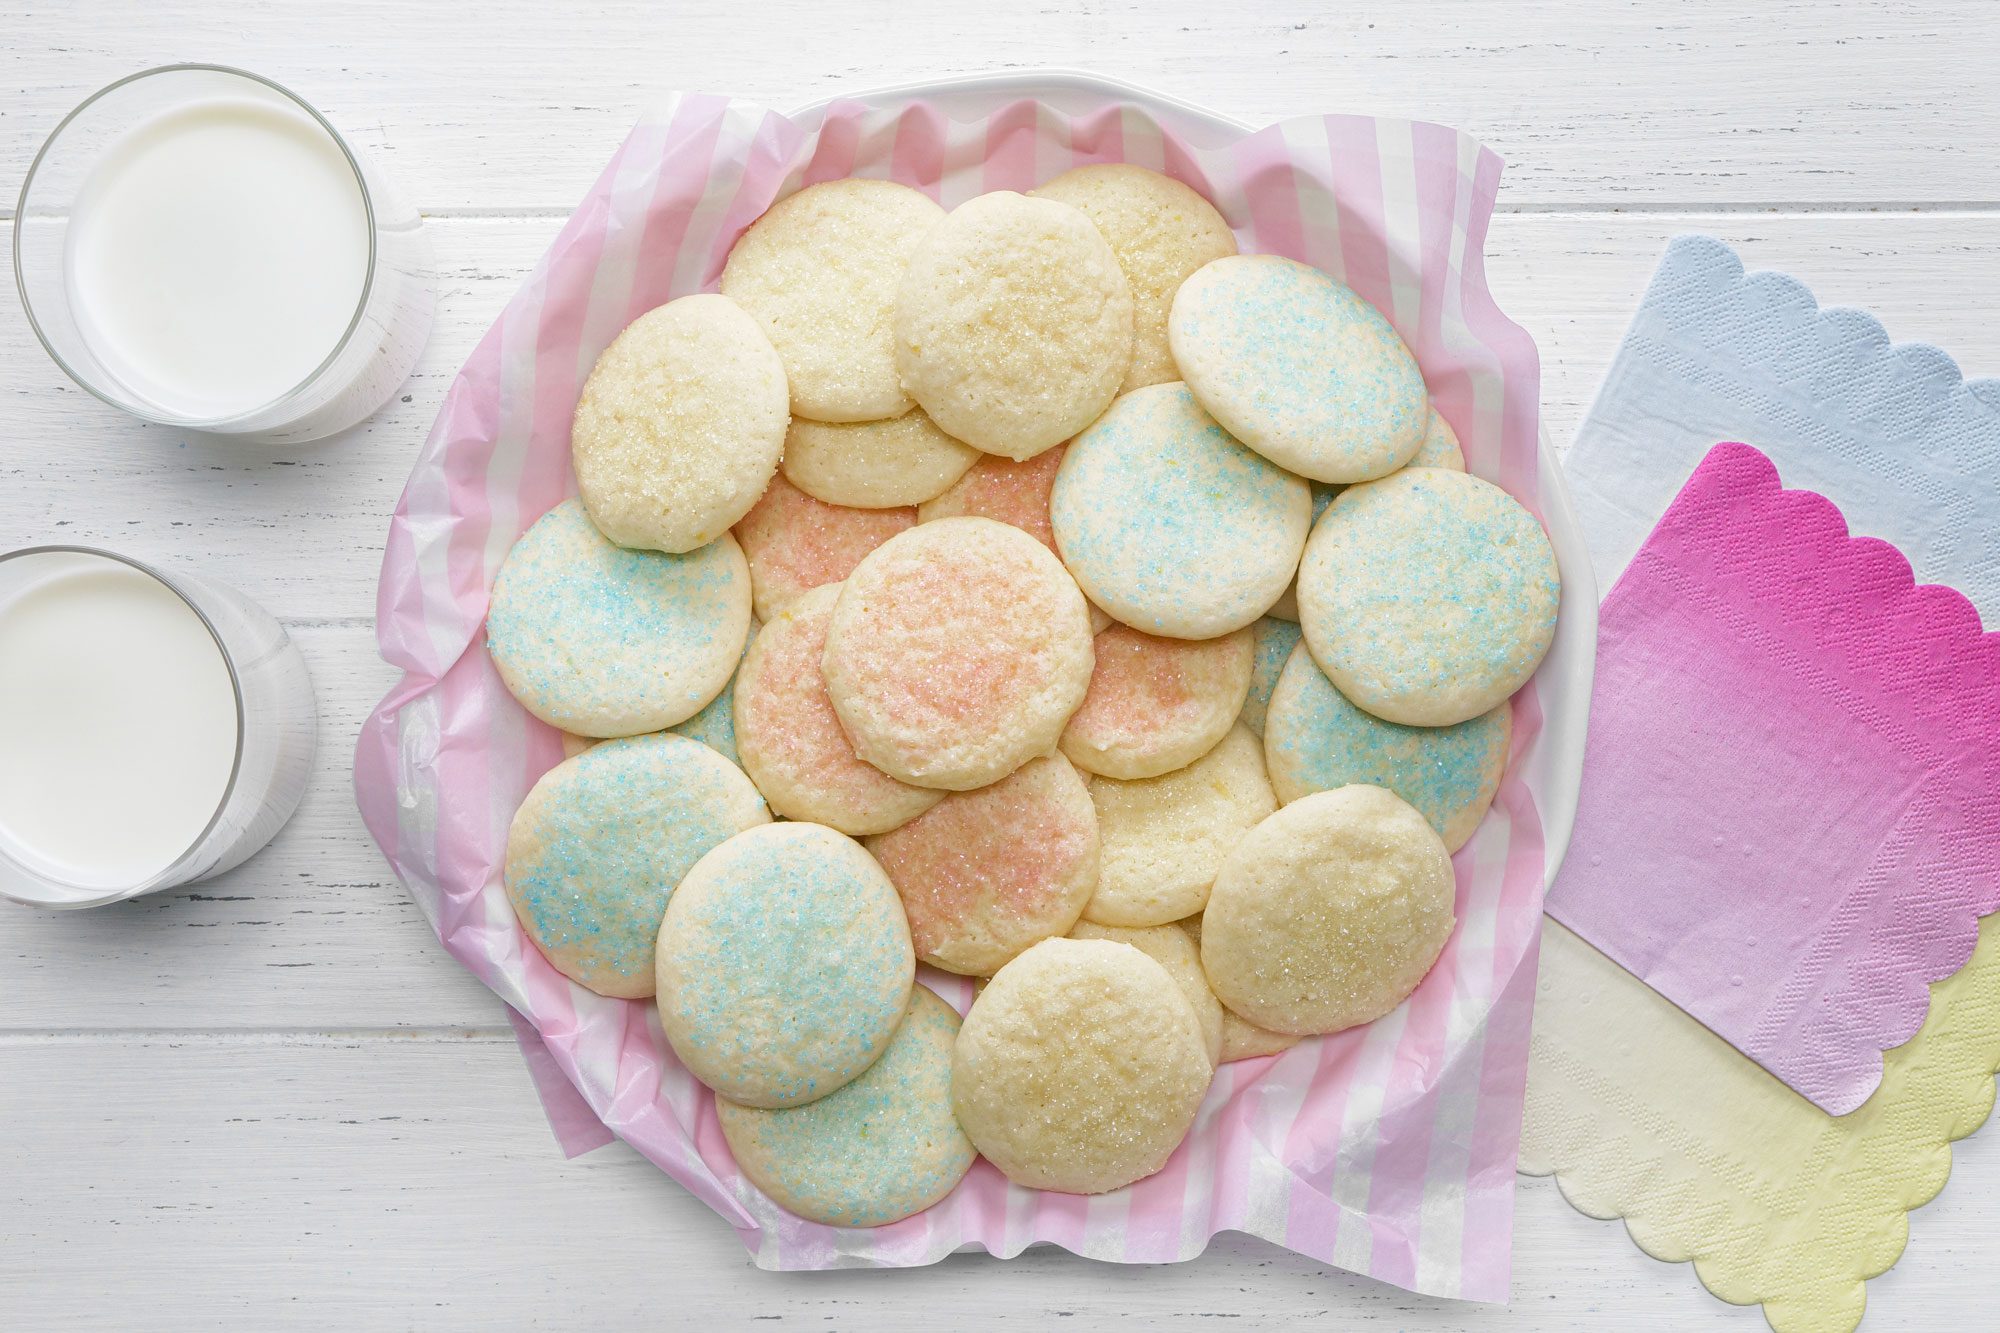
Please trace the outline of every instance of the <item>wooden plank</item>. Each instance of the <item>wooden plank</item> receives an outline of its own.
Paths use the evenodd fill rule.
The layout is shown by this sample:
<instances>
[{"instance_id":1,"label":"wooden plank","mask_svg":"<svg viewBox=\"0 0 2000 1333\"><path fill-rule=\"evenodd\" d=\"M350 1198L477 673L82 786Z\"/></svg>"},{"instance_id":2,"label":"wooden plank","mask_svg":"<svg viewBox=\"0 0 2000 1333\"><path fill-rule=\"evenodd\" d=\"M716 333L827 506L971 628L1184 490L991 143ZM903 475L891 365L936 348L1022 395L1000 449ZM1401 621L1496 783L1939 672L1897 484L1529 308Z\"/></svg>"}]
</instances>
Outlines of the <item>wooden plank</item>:
<instances>
[{"instance_id":1,"label":"wooden plank","mask_svg":"<svg viewBox=\"0 0 2000 1333\"><path fill-rule=\"evenodd\" d=\"M213 570L278 616L291 620L364 619L374 615L374 589L390 515L452 378L560 227L559 217L437 224L431 228L440 264L439 313L429 345L411 379L379 414L348 432L309 445L278 447L194 435L138 422L76 388L38 346L10 285L0 305L0 401L7 405L9 428L0 444L0 547L48 540L104 544L139 555Z\"/></svg>"},{"instance_id":2,"label":"wooden plank","mask_svg":"<svg viewBox=\"0 0 2000 1333\"><path fill-rule=\"evenodd\" d=\"M0 45L0 74L11 100L0 126L0 165L13 181L63 113L102 83L171 59L215 60L267 72L319 103L427 209L570 208L644 104L675 88L727 93L784 109L848 90L975 72L1055 64L1081 66L1152 86L1259 124L1290 115L1350 111L1438 120L1477 133L1516 165L1515 199L1542 205L2000 201L2000 161L1988 148L2000 135L2000 27L1987 0L1518 6L1493 0L1439 0L1419 7L1355 6L1315 13L1282 1L1098 0L1053 6L1029 0L946 6L902 5L868 19L813 0L767 0L754 14L723 0L666 6L631 0L578 5L496 3L471 24L462 8L385 1L309 6L266 0L220 7L197 0L103 0L64 12L0 15L24 39Z\"/></svg>"},{"instance_id":3,"label":"wooden plank","mask_svg":"<svg viewBox=\"0 0 2000 1333\"><path fill-rule=\"evenodd\" d=\"M0 320L0 400L9 403L11 429L0 445L0 543L64 537L109 543L217 572L296 622L320 689L323 745L318 775L302 814L266 854L190 897L156 897L110 912L58 916L0 911L0 959L7 959L9 1004L0 1024L11 1028L467 1025L494 1023L496 1004L442 953L364 835L349 794L348 762L359 725L393 678L375 658L368 624L385 518L449 375L540 251L552 222L547 219L444 221L435 228L454 266L445 315L412 396L355 434L292 457L237 448L217 454L223 485L165 440L74 393L49 393L58 376L15 321ZM1704 229L1740 245L1751 262L1785 267L1811 281L1823 299L1873 308L1897 338L1931 338L1958 352L1968 369L2000 375L2000 332L1985 313L2000 307L2000 216L1674 216L1640 215L1501 217L1494 228L1493 282L1505 306L1537 335L1543 351L1547 417L1558 448L1568 444L1668 235Z\"/></svg>"},{"instance_id":4,"label":"wooden plank","mask_svg":"<svg viewBox=\"0 0 2000 1333\"><path fill-rule=\"evenodd\" d=\"M558 218L442 219L432 226L445 269L439 320L423 362L400 396L372 421L322 444L282 450L207 440L139 424L75 389L39 349L23 319L0 317L0 400L8 409L9 429L0 442L0 547L54 539L93 542L218 571L283 618L313 620L370 618L387 520L452 376L545 248ZM1739 246L1751 264L1789 269L1814 285L1823 302L1861 305L1878 313L1896 339L1936 341L1957 355L1969 373L2000 374L2000 330L1986 313L2000 308L2000 215L1722 215L1641 213L1501 216L1492 227L1489 269L1500 304L1537 337L1545 366L1545 417L1557 448L1566 447L1605 370L1662 247L1676 233L1704 230Z\"/></svg>"},{"instance_id":5,"label":"wooden plank","mask_svg":"<svg viewBox=\"0 0 2000 1333\"><path fill-rule=\"evenodd\" d=\"M1207 1326L1221 1318L1254 1327L1337 1313L1341 1326L1441 1330L1762 1328L1757 1312L1727 1306L1700 1291L1689 1269L1646 1259L1617 1227L1574 1214L1546 1181L1522 1181L1512 1308L1437 1302L1330 1269L1250 1238L1225 1235L1192 1264L1143 1268L1090 1263L1044 1248L1005 1265L970 1253L926 1269L785 1275L756 1272L722 1220L622 1144L564 1163L549 1137L511 1041L446 1037L364 1041L0 1040L0 1103L11 1144L0 1181L0 1281L16 1328L128 1327L137 1308L151 1327L268 1328L278 1324L455 1327L737 1326L756 1318L845 1328L1038 1327L1071 1316L1078 1326ZM1914 1215L1912 1250L1898 1270L1874 1285L1874 1327L1974 1327L2000 1296L2000 1272L1984 1259L2000 1213L2000 1143L1989 1136L1962 1145L1957 1176L1938 1203Z\"/></svg>"}]
</instances>

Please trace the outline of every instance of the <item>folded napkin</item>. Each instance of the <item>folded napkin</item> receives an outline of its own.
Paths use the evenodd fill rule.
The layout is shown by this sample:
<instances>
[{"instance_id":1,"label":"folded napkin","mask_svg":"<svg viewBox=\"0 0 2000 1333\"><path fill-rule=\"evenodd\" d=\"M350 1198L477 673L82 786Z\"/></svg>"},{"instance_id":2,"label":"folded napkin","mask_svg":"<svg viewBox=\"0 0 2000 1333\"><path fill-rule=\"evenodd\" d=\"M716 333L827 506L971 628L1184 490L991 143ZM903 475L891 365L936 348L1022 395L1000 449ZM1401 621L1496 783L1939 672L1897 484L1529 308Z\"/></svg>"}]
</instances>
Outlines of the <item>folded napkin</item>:
<instances>
[{"instance_id":1,"label":"folded napkin","mask_svg":"<svg viewBox=\"0 0 2000 1333\"><path fill-rule=\"evenodd\" d=\"M1962 380L1953 359L1934 346L1891 343L1879 322L1861 310L1819 307L1807 287L1783 273L1746 271L1726 244L1691 234L1671 242L1564 466L1600 588L1610 588L1701 458L1720 440L1751 440L1777 463L1788 485L1816 490L1839 506L1852 532L1891 541L1907 557L1919 582L1949 584L1968 596L1989 625L2000 626L2000 379Z\"/></svg>"},{"instance_id":2,"label":"folded napkin","mask_svg":"<svg viewBox=\"0 0 2000 1333\"><path fill-rule=\"evenodd\" d=\"M1950 583L2000 626L2000 381L1962 382L1950 358L1933 347L1895 347L1867 314L1819 308L1804 286L1778 273L1749 274L1719 241L1683 236L1670 245L1564 467L1606 603L1578 825L1549 909L1595 941L1550 924L1539 977L1521 1170L1560 1177L1564 1196L1592 1217L1622 1217L1635 1243L1664 1261L1691 1261L1705 1286L1732 1303L1759 1302L1778 1333L1846 1333L1862 1316L1865 1283L1902 1253L1908 1211L1943 1186L1954 1140L1978 1127L1992 1104L2000 1046L2000 915L1984 918L1969 962L1922 995L1921 979L1965 957L1961 927L1991 896L1978 881L1980 816L1993 790L1970 746L1992 650L1972 645L1963 603L1921 583ZM1916 1018L1924 1025L1882 1058L1874 1052ZM1754 439L1768 462L1740 445L1709 453L1724 439ZM1907 562L1851 534L1893 542ZM1936 903L1915 889L1945 883Z\"/></svg>"},{"instance_id":3,"label":"folded napkin","mask_svg":"<svg viewBox=\"0 0 2000 1333\"><path fill-rule=\"evenodd\" d=\"M1837 1116L1862 1105L1881 1080L1881 1052L1905 1041L1923 1024L1931 982L1959 970L1973 949L1979 917L2000 907L2000 634L1984 634L1972 604L1954 589L1913 583L1908 563L1885 541L1849 538L1839 510L1817 493L1783 490L1770 459L1744 444L1719 444L1698 467L1603 603L1590 735L1571 851L1547 901L1555 917L1811 1101Z\"/></svg>"}]
</instances>

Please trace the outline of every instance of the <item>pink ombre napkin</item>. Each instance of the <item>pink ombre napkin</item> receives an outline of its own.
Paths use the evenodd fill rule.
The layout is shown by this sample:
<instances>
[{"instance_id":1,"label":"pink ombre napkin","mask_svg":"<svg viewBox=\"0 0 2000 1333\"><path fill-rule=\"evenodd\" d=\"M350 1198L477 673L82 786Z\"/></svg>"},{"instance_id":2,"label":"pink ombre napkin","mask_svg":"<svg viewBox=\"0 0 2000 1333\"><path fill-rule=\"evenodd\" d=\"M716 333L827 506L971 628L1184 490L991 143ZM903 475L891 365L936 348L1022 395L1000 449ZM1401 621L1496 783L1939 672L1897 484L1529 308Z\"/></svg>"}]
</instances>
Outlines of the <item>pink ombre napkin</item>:
<instances>
[{"instance_id":1,"label":"pink ombre napkin","mask_svg":"<svg viewBox=\"0 0 2000 1333\"><path fill-rule=\"evenodd\" d=\"M1795 1089L1834 1115L1859 1107L1881 1080L1881 1053L1914 1035L1929 1004L1928 983L1958 970L1974 947L1977 918L2000 907L2000 634L1984 634L1974 606L1953 588L1914 584L1908 562L1888 542L1851 536L1835 504L1812 491L1783 490L1773 463L1747 444L1718 444L1703 459L1604 602L1581 799L1569 855L1549 897L1548 912Z\"/></svg>"}]
</instances>

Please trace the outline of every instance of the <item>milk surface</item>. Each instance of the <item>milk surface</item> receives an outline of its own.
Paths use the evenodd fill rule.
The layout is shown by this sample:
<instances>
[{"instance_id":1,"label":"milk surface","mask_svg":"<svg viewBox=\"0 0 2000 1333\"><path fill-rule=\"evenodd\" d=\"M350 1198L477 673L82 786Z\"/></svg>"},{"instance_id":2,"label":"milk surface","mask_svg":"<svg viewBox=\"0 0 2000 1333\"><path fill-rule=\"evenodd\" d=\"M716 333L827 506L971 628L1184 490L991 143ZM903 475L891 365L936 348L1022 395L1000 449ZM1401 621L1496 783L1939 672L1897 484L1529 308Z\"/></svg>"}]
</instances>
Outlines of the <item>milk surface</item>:
<instances>
[{"instance_id":1,"label":"milk surface","mask_svg":"<svg viewBox=\"0 0 2000 1333\"><path fill-rule=\"evenodd\" d=\"M232 769L238 732L235 692L220 650L201 619L171 591L143 572L114 561L98 559L35 582L0 601L0 849L53 878L79 887L108 889L133 886L168 867L198 839L221 803Z\"/></svg>"},{"instance_id":2,"label":"milk surface","mask_svg":"<svg viewBox=\"0 0 2000 1333\"><path fill-rule=\"evenodd\" d=\"M170 415L215 421L268 404L306 380L336 347L357 311L366 278L370 231L361 189L346 158L321 125L288 106L245 98L215 98L171 109L125 133L104 152L76 199L68 234L67 271L79 331L107 369L133 393Z\"/></svg>"}]
</instances>

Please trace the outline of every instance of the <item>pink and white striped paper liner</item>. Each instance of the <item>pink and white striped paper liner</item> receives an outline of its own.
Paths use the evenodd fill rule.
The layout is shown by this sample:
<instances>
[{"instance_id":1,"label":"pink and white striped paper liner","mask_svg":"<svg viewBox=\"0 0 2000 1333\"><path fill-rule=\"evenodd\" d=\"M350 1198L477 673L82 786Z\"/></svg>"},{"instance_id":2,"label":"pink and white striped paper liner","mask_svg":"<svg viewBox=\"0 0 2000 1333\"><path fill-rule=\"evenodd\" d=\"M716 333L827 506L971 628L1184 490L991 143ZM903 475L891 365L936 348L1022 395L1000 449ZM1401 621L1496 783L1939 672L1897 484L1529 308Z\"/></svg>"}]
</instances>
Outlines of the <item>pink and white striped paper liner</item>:
<instances>
[{"instance_id":1,"label":"pink and white striped paper liner","mask_svg":"<svg viewBox=\"0 0 2000 1333\"><path fill-rule=\"evenodd\" d=\"M639 123L453 384L391 524L377 610L381 653L405 673L365 726L356 755L356 795L371 832L452 953L515 1008L597 1118L724 1216L764 1268L926 1264L969 1245L1006 1257L1044 1241L1105 1261L1154 1262L1193 1258L1219 1230L1238 1230L1406 1288L1448 1297L1502 1301L1507 1294L1514 1173L1544 875L1545 743L1536 684L1516 699L1515 759L1487 823L1457 856L1459 925L1437 966L1409 1002L1373 1026L1221 1069L1191 1136L1157 1177L1090 1200L1015 1188L982 1161L952 1195L923 1214L875 1231L833 1229L789 1216L740 1176L717 1127L712 1096L672 1059L651 1004L604 999L568 983L524 940L500 885L506 827L521 797L560 754L557 736L510 700L482 648L488 590L502 556L521 530L573 491L567 443L571 410L594 356L633 316L672 297L713 287L735 236L775 200L807 183L851 175L893 178L952 206L986 190L1030 188L1074 164L1123 160L1172 173L1217 203L1249 251L1284 253L1337 274L1390 317L1419 359L1438 407L1459 431L1471 471L1499 482L1537 512L1538 360L1531 339L1498 310L1484 283L1482 248L1502 166L1473 139L1440 126L1347 116L1288 120L1218 148L1195 148L1133 103L1072 117L1031 99L958 122L921 100L881 109L844 102L795 120L737 101L683 95ZM970 997L961 980L925 978L962 1009ZM590 1133L571 1101L571 1133Z\"/></svg>"}]
</instances>

